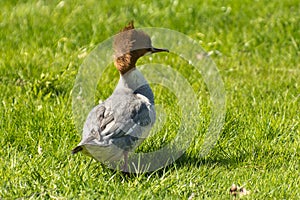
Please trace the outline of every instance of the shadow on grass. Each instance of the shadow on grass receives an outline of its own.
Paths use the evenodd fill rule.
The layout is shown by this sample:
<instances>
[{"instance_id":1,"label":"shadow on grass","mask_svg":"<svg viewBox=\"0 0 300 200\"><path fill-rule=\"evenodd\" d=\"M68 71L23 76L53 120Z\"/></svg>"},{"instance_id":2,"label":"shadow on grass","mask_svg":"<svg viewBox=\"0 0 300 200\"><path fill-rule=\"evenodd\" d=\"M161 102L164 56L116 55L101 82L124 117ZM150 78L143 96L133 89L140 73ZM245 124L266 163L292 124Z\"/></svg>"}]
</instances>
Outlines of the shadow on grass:
<instances>
[{"instance_id":1,"label":"shadow on grass","mask_svg":"<svg viewBox=\"0 0 300 200\"><path fill-rule=\"evenodd\" d=\"M217 167L234 168L236 167L246 159L246 155L241 155L238 157L223 157L219 155L213 155L202 158L188 155L189 154L185 153L178 159L173 163L165 167L159 169L153 172L145 172L140 174L132 173L126 173L121 171L115 170L108 168L104 165L101 166L105 168L104 171L108 170L110 173L108 174L113 174L121 179L130 181L133 178L144 176L148 177L153 176L161 178L161 177L166 176L166 174L172 173L174 171L186 168L199 168L204 167L212 169Z\"/></svg>"},{"instance_id":2,"label":"shadow on grass","mask_svg":"<svg viewBox=\"0 0 300 200\"><path fill-rule=\"evenodd\" d=\"M238 157L234 157L215 155L204 157L199 157L191 156L185 153L183 156L178 159L175 163L179 168L182 167L190 166L197 167L205 166L209 167L218 166L228 167L230 168L238 165L239 163L244 161L246 157L246 155L239 155Z\"/></svg>"}]
</instances>

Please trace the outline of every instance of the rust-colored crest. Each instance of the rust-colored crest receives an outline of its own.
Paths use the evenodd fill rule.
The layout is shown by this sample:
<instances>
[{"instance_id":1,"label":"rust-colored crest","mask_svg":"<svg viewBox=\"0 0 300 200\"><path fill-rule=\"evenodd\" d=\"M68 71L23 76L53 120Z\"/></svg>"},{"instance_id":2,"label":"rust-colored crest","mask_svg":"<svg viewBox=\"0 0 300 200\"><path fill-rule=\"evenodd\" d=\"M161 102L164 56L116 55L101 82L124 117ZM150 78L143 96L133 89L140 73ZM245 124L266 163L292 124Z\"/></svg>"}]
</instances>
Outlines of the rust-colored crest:
<instances>
[{"instance_id":1,"label":"rust-colored crest","mask_svg":"<svg viewBox=\"0 0 300 200\"><path fill-rule=\"evenodd\" d=\"M132 20L128 25L123 28L120 33L115 36L113 46L115 59L126 54L129 54L134 51L143 49L150 48L152 47L150 38L147 34L142 31L138 31L134 29L134 24Z\"/></svg>"},{"instance_id":2,"label":"rust-colored crest","mask_svg":"<svg viewBox=\"0 0 300 200\"><path fill-rule=\"evenodd\" d=\"M135 30L134 27L133 21L131 21L128 25L123 28L120 33L115 36L113 46L114 52L115 64L118 70L123 74L125 73L132 68L135 67L135 64L138 58L144 55L147 51L146 49L152 48L150 37L148 35L141 31Z\"/></svg>"},{"instance_id":3,"label":"rust-colored crest","mask_svg":"<svg viewBox=\"0 0 300 200\"><path fill-rule=\"evenodd\" d=\"M126 31L133 29L134 29L134 22L132 21L130 21L127 26L125 26L122 30L123 32Z\"/></svg>"}]
</instances>

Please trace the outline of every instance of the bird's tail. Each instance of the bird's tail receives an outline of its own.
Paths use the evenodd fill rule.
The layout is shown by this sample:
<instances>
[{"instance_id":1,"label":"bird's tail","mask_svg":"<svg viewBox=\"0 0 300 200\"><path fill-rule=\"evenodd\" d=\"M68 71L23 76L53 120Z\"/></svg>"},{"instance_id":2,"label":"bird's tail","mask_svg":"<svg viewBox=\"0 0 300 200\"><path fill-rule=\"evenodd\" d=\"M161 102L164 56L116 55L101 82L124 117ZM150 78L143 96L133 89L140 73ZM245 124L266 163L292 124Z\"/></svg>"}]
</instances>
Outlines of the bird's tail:
<instances>
[{"instance_id":1,"label":"bird's tail","mask_svg":"<svg viewBox=\"0 0 300 200\"><path fill-rule=\"evenodd\" d=\"M83 150L82 146L78 146L74 148L71 152L73 154L75 154Z\"/></svg>"}]
</instances>

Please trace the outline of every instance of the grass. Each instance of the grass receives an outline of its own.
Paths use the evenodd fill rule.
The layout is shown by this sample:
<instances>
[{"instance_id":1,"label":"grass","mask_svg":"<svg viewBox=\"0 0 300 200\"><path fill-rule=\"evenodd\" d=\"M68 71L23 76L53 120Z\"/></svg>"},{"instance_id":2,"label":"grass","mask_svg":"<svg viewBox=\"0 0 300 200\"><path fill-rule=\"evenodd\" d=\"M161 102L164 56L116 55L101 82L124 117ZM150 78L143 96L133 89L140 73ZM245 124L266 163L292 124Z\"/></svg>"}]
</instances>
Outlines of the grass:
<instances>
[{"instance_id":1,"label":"grass","mask_svg":"<svg viewBox=\"0 0 300 200\"><path fill-rule=\"evenodd\" d=\"M100 2L95 0L81 1L1 1L0 28L0 108L1 112L0 131L0 199L73 199L187 199L193 195L195 199L230 199L229 190L232 183L243 185L252 192L242 199L297 199L300 195L299 163L300 157L299 107L300 47L300 5L298 0L282 1L198 1L194 0L189 3L174 1L141 2L138 6L129 1L109 2ZM215 148L205 157L199 157L201 144L195 140L184 156L168 167L151 173L135 175L128 177L119 172L114 172L85 156L71 156L70 151L80 140L72 116L72 103L71 93L78 70L86 55L94 49L98 44L116 33L131 19L135 20L136 27L164 27L182 32L200 43L211 55L219 70L225 85L227 106L225 124ZM205 86L193 73L189 66L184 70L185 63L178 63L171 66L186 76L203 104L200 105L203 127L209 122L210 107ZM179 122L172 112L175 97L163 88L154 87L158 102L167 106L170 117L162 134L172 133L177 130L173 122ZM99 87L99 97L107 97L113 89L118 77L112 66L108 71L112 81L106 78ZM145 143L142 150L151 149L151 143ZM148 58L143 58L139 64L146 63ZM166 62L174 63L171 55ZM164 56L152 56L157 60ZM204 127L198 132L206 132Z\"/></svg>"}]
</instances>

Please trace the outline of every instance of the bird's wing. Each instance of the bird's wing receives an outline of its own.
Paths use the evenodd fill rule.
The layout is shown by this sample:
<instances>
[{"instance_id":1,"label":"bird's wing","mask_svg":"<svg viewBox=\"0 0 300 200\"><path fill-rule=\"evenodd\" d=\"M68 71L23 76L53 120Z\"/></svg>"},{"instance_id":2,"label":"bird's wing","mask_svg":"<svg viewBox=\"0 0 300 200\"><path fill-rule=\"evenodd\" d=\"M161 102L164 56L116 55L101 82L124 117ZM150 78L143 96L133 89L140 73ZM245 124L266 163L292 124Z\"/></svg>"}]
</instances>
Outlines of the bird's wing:
<instances>
[{"instance_id":1,"label":"bird's wing","mask_svg":"<svg viewBox=\"0 0 300 200\"><path fill-rule=\"evenodd\" d=\"M143 133L145 129L154 123L155 117L154 109L147 99L143 96L138 94L134 94L130 95L116 96L114 98L110 98L106 101L94 108L91 112L86 122L85 127L84 139L83 143L96 143L103 146L113 143L123 148L128 148L135 143L134 142L140 138L144 137Z\"/></svg>"},{"instance_id":2,"label":"bird's wing","mask_svg":"<svg viewBox=\"0 0 300 200\"><path fill-rule=\"evenodd\" d=\"M112 138L118 138L123 136L128 135L139 137L140 132L139 128L145 127L153 123L153 112L150 102L145 99L141 97L141 95L132 94L130 98L127 101L123 101L118 104L114 106L113 110L103 121L101 127L108 127L102 130L101 135L105 137L106 136L111 135ZM113 118L113 120L110 119Z\"/></svg>"}]
</instances>

